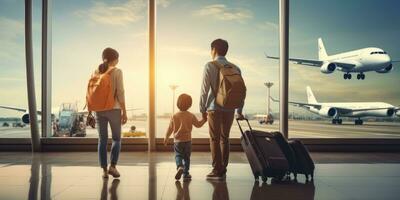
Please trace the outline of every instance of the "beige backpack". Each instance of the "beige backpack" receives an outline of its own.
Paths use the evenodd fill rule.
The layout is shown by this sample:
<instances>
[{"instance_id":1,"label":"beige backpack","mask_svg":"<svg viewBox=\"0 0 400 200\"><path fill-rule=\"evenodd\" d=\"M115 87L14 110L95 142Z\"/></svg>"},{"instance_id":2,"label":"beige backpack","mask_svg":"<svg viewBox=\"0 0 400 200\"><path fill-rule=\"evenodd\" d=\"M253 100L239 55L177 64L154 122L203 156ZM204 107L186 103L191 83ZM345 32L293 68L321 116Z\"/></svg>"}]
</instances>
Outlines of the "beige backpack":
<instances>
[{"instance_id":1,"label":"beige backpack","mask_svg":"<svg viewBox=\"0 0 400 200\"><path fill-rule=\"evenodd\" d=\"M243 79L240 72L236 66L230 63L223 65L216 61L211 62L218 68L219 74L218 84L218 88L214 88L213 90L215 97L215 103L219 106L223 108L230 109L236 109L242 106L244 102L246 95L246 87Z\"/></svg>"}]
</instances>

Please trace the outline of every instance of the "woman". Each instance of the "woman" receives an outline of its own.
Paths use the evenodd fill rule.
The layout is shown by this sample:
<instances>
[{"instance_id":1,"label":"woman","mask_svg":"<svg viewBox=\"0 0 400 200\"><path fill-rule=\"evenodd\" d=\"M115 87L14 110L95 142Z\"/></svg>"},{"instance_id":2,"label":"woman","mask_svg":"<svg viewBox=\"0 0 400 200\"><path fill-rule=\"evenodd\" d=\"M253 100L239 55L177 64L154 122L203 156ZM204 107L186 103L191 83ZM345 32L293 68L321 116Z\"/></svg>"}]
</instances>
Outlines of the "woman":
<instances>
[{"instance_id":1,"label":"woman","mask_svg":"<svg viewBox=\"0 0 400 200\"><path fill-rule=\"evenodd\" d=\"M116 167L121 147L121 124L125 124L127 121L127 117L125 103L124 88L123 81L123 77L121 69L115 68L119 61L118 59L119 55L117 51L111 48L105 48L102 54L103 63L99 65L99 66L95 73L100 74L109 73L110 76L112 93L114 98L114 105L112 109L101 111L97 111L96 113L99 135L98 151L100 164L103 170L103 178L108 178L108 175L112 175L114 177L119 177L120 175ZM107 151L108 129L108 125L109 123L111 128L112 134L112 143L110 159L110 165L107 171Z\"/></svg>"}]
</instances>

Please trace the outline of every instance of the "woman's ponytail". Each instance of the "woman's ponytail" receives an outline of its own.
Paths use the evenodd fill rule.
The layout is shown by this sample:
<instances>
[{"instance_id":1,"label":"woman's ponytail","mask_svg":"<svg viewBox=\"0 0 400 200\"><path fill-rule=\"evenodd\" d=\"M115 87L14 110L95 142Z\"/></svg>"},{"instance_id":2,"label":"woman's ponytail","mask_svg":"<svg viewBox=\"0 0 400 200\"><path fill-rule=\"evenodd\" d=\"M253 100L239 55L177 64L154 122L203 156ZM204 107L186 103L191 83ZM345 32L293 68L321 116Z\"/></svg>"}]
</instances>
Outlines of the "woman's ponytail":
<instances>
[{"instance_id":1,"label":"woman's ponytail","mask_svg":"<svg viewBox=\"0 0 400 200\"><path fill-rule=\"evenodd\" d=\"M107 71L109 67L109 63L113 62L113 61L118 59L119 57L119 56L118 52L114 49L107 47L109 48L104 49L102 55L103 63L98 66L98 70L101 74L106 72Z\"/></svg>"},{"instance_id":2,"label":"woman's ponytail","mask_svg":"<svg viewBox=\"0 0 400 200\"><path fill-rule=\"evenodd\" d=\"M105 73L108 69L108 64L107 60L103 60L105 61L98 66L98 70L101 74Z\"/></svg>"}]
</instances>

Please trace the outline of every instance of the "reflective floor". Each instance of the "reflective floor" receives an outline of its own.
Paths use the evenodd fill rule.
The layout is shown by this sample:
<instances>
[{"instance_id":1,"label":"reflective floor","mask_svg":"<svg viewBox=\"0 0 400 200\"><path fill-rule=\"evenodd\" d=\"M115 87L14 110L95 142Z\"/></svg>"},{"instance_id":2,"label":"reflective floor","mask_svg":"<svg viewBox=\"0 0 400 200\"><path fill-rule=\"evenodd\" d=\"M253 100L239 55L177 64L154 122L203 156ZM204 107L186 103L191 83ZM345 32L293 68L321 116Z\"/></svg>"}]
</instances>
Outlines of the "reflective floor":
<instances>
[{"instance_id":1,"label":"reflective floor","mask_svg":"<svg viewBox=\"0 0 400 200\"><path fill-rule=\"evenodd\" d=\"M400 154L351 154L317 153L311 154L316 162L316 176L313 183L306 183L301 176L298 183L291 182L273 183L269 180L267 184L255 183L249 166L243 153L232 153L226 181L206 181L205 176L211 169L209 165L210 160L209 153L203 152L193 152L191 172L194 180L186 182L174 180L175 170L172 153L152 153L125 152L121 154L119 169L122 177L118 179L110 178L104 181L101 177L101 170L97 165L97 155L94 151L83 153L45 153L33 155L29 153L0 153L0 199L8 200L15 199L153 199L234 199L242 200L247 199L400 199Z\"/></svg>"}]
</instances>

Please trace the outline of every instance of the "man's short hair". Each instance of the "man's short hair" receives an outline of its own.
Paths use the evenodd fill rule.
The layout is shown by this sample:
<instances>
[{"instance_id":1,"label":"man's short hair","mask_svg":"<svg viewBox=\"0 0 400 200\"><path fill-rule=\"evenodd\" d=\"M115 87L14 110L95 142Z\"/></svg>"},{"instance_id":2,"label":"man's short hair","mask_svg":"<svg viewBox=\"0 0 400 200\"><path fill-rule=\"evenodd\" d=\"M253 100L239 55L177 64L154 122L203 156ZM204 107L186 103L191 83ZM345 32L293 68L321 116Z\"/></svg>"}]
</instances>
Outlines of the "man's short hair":
<instances>
[{"instance_id":1,"label":"man's short hair","mask_svg":"<svg viewBox=\"0 0 400 200\"><path fill-rule=\"evenodd\" d=\"M187 111L192 105L192 99L190 95L186 94L181 94L178 98L177 103L177 107L178 107L180 111Z\"/></svg>"},{"instance_id":2,"label":"man's short hair","mask_svg":"<svg viewBox=\"0 0 400 200\"><path fill-rule=\"evenodd\" d=\"M227 53L229 46L227 41L222 39L218 39L214 40L211 44L211 49L213 49L214 48L218 55L221 56L225 56Z\"/></svg>"}]
</instances>

